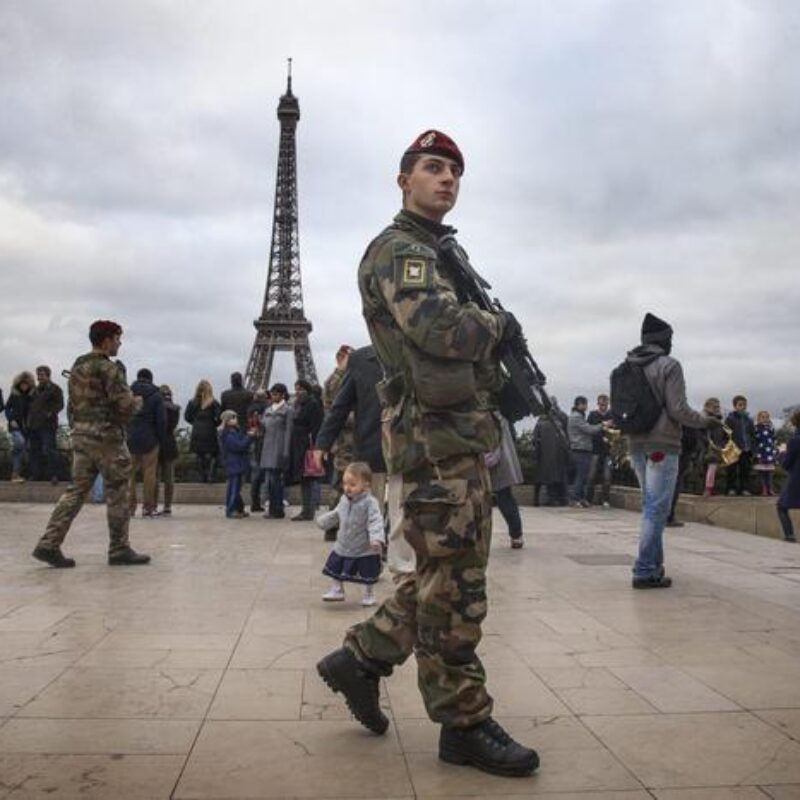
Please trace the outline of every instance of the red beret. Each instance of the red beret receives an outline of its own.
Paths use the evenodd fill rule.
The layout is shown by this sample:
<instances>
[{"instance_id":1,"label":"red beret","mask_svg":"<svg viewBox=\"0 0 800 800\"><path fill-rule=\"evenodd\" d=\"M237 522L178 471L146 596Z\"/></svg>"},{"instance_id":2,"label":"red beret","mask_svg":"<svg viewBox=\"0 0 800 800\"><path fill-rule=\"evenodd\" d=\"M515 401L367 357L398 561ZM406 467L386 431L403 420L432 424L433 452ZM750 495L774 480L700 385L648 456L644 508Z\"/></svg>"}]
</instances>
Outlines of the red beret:
<instances>
[{"instance_id":1,"label":"red beret","mask_svg":"<svg viewBox=\"0 0 800 800\"><path fill-rule=\"evenodd\" d=\"M458 164L463 172L464 168L464 161L462 153L454 141L447 135L437 130L432 129L424 132L415 139L405 152L407 154L429 154L440 155L451 159Z\"/></svg>"},{"instance_id":2,"label":"red beret","mask_svg":"<svg viewBox=\"0 0 800 800\"><path fill-rule=\"evenodd\" d=\"M91 341L99 343L106 338L111 338L123 332L122 327L113 321L107 320L96 320L90 327L89 337Z\"/></svg>"}]
</instances>

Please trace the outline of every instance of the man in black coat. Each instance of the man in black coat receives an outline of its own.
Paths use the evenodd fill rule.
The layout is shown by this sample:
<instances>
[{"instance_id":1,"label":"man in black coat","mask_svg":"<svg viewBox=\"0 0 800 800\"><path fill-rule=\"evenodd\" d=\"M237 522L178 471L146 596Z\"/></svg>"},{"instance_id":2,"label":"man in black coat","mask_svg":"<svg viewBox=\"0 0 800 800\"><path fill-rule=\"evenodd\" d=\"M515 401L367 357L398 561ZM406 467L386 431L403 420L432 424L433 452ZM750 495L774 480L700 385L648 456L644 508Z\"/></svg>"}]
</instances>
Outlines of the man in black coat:
<instances>
[{"instance_id":1,"label":"man in black coat","mask_svg":"<svg viewBox=\"0 0 800 800\"><path fill-rule=\"evenodd\" d=\"M386 468L381 447L381 407L375 387L383 378L383 371L371 345L354 351L349 357L348 366L330 410L326 415L316 439L316 449L324 454L329 453L352 411L355 420L353 450L354 460L368 463L373 473L386 473Z\"/></svg>"},{"instance_id":2,"label":"man in black coat","mask_svg":"<svg viewBox=\"0 0 800 800\"><path fill-rule=\"evenodd\" d=\"M222 411L228 410L232 410L237 414L240 430L245 431L247 428L247 411L254 398L253 392L244 388L242 375L238 372L233 372L230 377L231 387L223 392L220 399Z\"/></svg>"},{"instance_id":3,"label":"man in black coat","mask_svg":"<svg viewBox=\"0 0 800 800\"><path fill-rule=\"evenodd\" d=\"M142 398L142 406L132 418L128 428L128 445L132 458L129 499L131 518L135 515L137 503L136 488L136 473L141 467L143 478L143 495L142 517L149 518L157 516L157 485L159 452L166 439L166 412L163 398L158 387L154 385L152 372L146 368L138 370L136 381L132 384L131 389L134 395Z\"/></svg>"},{"instance_id":4,"label":"man in black coat","mask_svg":"<svg viewBox=\"0 0 800 800\"><path fill-rule=\"evenodd\" d=\"M383 378L383 370L372 346L366 346L355 351L349 356L348 367L332 406L325 418L316 439L316 456L319 461L330 451L351 412L354 416L353 447L354 460L368 463L373 472L372 493L383 508L385 496L388 505L389 527L387 562L391 571L396 574L413 573L415 566L414 552L402 536L400 507L402 490L402 475L387 476L382 450L381 429L381 405L375 388Z\"/></svg>"},{"instance_id":5,"label":"man in black coat","mask_svg":"<svg viewBox=\"0 0 800 800\"><path fill-rule=\"evenodd\" d=\"M60 387L51 381L51 368L45 365L36 368L37 384L32 393L27 423L29 439L31 476L33 480L50 480L54 485L58 483L58 458L56 438L58 426L58 415L64 407L63 393Z\"/></svg>"}]
</instances>

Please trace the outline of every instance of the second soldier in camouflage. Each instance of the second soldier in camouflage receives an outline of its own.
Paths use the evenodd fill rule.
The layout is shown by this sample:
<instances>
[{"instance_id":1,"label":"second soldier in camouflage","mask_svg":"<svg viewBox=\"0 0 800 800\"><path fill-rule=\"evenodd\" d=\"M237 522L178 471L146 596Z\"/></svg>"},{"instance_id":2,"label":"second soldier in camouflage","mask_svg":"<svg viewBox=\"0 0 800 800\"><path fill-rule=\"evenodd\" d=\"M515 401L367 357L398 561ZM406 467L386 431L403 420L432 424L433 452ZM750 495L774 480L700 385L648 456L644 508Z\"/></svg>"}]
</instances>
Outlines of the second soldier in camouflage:
<instances>
[{"instance_id":1,"label":"second soldier in camouflage","mask_svg":"<svg viewBox=\"0 0 800 800\"><path fill-rule=\"evenodd\" d=\"M57 568L74 567L76 561L63 555L61 547L71 524L79 511L98 474L102 474L105 484L109 538L108 561L110 565L129 565L148 564L150 556L137 553L129 546L128 532L130 515L128 494L131 469L131 458L126 444L125 427L140 403L134 396L127 384L124 369L110 359L119 351L122 329L116 322L98 319L90 328L91 352L79 357L73 365L69 379L69 409L72 426L73 459L72 484L61 497L52 513L45 532L33 552L34 557Z\"/></svg>"}]
</instances>

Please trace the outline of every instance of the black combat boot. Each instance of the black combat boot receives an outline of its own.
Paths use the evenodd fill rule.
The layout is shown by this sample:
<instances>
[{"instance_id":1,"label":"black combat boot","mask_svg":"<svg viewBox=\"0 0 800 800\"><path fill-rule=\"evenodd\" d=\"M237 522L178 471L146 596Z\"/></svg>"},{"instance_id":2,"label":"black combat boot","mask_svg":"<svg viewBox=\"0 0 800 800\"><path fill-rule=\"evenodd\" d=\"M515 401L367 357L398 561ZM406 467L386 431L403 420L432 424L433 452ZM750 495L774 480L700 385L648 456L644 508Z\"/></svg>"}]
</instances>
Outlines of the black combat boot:
<instances>
[{"instance_id":1,"label":"black combat boot","mask_svg":"<svg viewBox=\"0 0 800 800\"><path fill-rule=\"evenodd\" d=\"M149 563L151 559L149 555L138 553L128 546L127 548L108 557L108 564L113 566L122 565L144 565Z\"/></svg>"},{"instance_id":2,"label":"black combat boot","mask_svg":"<svg viewBox=\"0 0 800 800\"><path fill-rule=\"evenodd\" d=\"M672 579L664 575L662 570L660 574L647 577L633 577L632 582L633 589L651 589L670 588L672 584Z\"/></svg>"},{"instance_id":3,"label":"black combat boot","mask_svg":"<svg viewBox=\"0 0 800 800\"><path fill-rule=\"evenodd\" d=\"M470 765L492 774L510 777L524 777L534 772L539 767L539 759L536 752L519 744L493 719L489 718L483 722L467 728L456 728L443 726L440 733L439 750L439 758L451 764Z\"/></svg>"},{"instance_id":4,"label":"black combat boot","mask_svg":"<svg viewBox=\"0 0 800 800\"><path fill-rule=\"evenodd\" d=\"M353 716L365 727L376 734L383 734L387 730L389 722L386 716L381 711L379 703L379 676L366 670L347 648L340 648L323 658L317 665L317 670L321 678L333 691L342 693Z\"/></svg>"},{"instance_id":5,"label":"black combat boot","mask_svg":"<svg viewBox=\"0 0 800 800\"><path fill-rule=\"evenodd\" d=\"M55 568L70 568L75 567L76 563L74 559L64 556L59 548L46 548L41 546L37 546L32 553L33 557L50 565Z\"/></svg>"}]
</instances>

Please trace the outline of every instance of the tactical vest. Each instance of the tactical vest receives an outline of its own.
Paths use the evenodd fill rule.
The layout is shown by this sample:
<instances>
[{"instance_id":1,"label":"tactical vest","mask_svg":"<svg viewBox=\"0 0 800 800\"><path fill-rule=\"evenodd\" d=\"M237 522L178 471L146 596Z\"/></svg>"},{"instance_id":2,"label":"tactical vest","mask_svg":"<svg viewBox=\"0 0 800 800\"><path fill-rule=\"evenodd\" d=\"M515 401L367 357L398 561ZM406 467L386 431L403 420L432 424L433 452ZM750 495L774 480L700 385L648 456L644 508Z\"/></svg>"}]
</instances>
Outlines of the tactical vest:
<instances>
[{"instance_id":1,"label":"tactical vest","mask_svg":"<svg viewBox=\"0 0 800 800\"><path fill-rule=\"evenodd\" d=\"M401 213L369 246L359 269L359 279L364 315L376 353L384 369L385 379L376 387L384 410L382 424L384 457L390 473L407 472L427 462L436 462L452 456L484 453L498 446L499 433L491 412L501 382L497 363L482 361L476 362L436 357L419 348L400 329L375 282L376 260L388 245L396 252L420 252L436 261L436 280L455 292L452 276L439 263L435 237Z\"/></svg>"},{"instance_id":2,"label":"tactical vest","mask_svg":"<svg viewBox=\"0 0 800 800\"><path fill-rule=\"evenodd\" d=\"M124 435L124 427L126 420L122 418L109 397L108 386L111 381L124 383L119 367L102 354L91 352L78 358L72 368L69 380L69 393L70 415L74 435L102 436L111 433Z\"/></svg>"}]
</instances>

